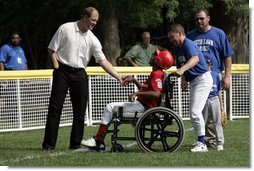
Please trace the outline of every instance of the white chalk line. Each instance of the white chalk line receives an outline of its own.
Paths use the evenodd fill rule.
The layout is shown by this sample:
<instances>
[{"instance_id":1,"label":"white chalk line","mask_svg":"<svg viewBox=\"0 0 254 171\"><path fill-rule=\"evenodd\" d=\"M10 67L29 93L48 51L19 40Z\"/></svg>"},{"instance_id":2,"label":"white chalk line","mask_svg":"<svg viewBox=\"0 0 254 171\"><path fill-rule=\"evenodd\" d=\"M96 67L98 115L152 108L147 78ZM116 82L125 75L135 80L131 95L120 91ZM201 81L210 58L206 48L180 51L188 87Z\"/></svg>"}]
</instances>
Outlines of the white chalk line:
<instances>
[{"instance_id":1,"label":"white chalk line","mask_svg":"<svg viewBox=\"0 0 254 171\"><path fill-rule=\"evenodd\" d=\"M12 162L18 162L28 160L36 159L40 159L42 157L39 155L36 155L32 156L28 156L20 158L17 158L5 160L0 161L0 166L1 164L1 163ZM63 155L67 153L63 152L56 152L58 153L49 154L50 157L53 157Z\"/></svg>"}]
</instances>

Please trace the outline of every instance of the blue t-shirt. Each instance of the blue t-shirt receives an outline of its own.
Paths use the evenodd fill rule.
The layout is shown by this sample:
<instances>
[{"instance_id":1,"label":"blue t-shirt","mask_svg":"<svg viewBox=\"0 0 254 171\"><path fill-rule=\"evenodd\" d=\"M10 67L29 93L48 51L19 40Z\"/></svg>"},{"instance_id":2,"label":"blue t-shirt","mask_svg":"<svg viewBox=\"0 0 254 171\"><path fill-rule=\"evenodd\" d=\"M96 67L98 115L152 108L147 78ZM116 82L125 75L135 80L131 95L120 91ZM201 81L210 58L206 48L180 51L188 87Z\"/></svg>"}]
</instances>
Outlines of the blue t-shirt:
<instances>
[{"instance_id":1,"label":"blue t-shirt","mask_svg":"<svg viewBox=\"0 0 254 171\"><path fill-rule=\"evenodd\" d=\"M217 70L221 71L224 70L224 64L223 62L225 58L234 54L234 53L227 38L225 33L222 30L215 27L211 27L210 31L204 32L200 32L196 29L194 29L186 34L186 38L187 37L193 41L199 48L201 52L205 55L205 53L210 53L208 54L215 58L213 58L213 71Z\"/></svg>"},{"instance_id":2,"label":"blue t-shirt","mask_svg":"<svg viewBox=\"0 0 254 171\"><path fill-rule=\"evenodd\" d=\"M7 45L2 46L0 50L0 62L3 62L5 71L6 70L22 70L26 69L26 64L27 62L24 51L23 50L20 46L13 46L10 44L5 44Z\"/></svg>"},{"instance_id":3,"label":"blue t-shirt","mask_svg":"<svg viewBox=\"0 0 254 171\"><path fill-rule=\"evenodd\" d=\"M220 73L221 72L216 72L212 71L211 73L213 80L213 85L209 95L209 97L212 97L217 96L221 88Z\"/></svg>"},{"instance_id":4,"label":"blue t-shirt","mask_svg":"<svg viewBox=\"0 0 254 171\"><path fill-rule=\"evenodd\" d=\"M185 38L182 46L176 48L176 60L177 68L179 68L187 62L190 58L194 56L198 56L199 58L199 62L192 68L184 72L185 77L188 82L192 81L194 79L198 76L199 76L208 71L208 67L205 60L203 55L202 52L200 52L198 47L190 40L187 38Z\"/></svg>"}]
</instances>

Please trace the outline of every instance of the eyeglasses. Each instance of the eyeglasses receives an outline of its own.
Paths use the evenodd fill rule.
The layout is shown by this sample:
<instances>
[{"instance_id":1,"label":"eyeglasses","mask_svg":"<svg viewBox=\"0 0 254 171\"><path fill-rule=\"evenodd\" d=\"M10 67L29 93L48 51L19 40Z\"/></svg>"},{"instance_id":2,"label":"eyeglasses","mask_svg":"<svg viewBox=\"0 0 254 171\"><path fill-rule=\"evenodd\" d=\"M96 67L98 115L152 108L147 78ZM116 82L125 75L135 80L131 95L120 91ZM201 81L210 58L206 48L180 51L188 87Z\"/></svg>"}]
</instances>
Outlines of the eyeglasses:
<instances>
[{"instance_id":1,"label":"eyeglasses","mask_svg":"<svg viewBox=\"0 0 254 171\"><path fill-rule=\"evenodd\" d=\"M202 20L206 19L203 17L199 17L201 18L196 18L196 21Z\"/></svg>"}]
</instances>

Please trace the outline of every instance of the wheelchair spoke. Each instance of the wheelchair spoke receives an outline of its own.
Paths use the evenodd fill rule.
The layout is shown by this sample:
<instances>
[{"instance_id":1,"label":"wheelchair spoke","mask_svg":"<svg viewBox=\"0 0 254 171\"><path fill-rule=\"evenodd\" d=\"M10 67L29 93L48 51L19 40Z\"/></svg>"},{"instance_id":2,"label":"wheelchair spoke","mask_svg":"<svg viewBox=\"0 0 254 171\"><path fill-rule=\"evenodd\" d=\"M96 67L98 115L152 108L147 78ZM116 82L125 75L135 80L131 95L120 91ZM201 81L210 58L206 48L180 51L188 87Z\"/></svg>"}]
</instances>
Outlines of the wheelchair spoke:
<instances>
[{"instance_id":1,"label":"wheelchair spoke","mask_svg":"<svg viewBox=\"0 0 254 171\"><path fill-rule=\"evenodd\" d=\"M147 145L151 148L151 147L156 140L158 138L159 134L157 134L153 137L152 137Z\"/></svg>"},{"instance_id":2,"label":"wheelchair spoke","mask_svg":"<svg viewBox=\"0 0 254 171\"><path fill-rule=\"evenodd\" d=\"M179 132L169 131L163 131L164 136L169 137L180 137L180 136Z\"/></svg>"},{"instance_id":3,"label":"wheelchair spoke","mask_svg":"<svg viewBox=\"0 0 254 171\"><path fill-rule=\"evenodd\" d=\"M166 140L166 139L163 138L161 141L163 146L164 151L169 151L169 149L170 149Z\"/></svg>"}]
</instances>

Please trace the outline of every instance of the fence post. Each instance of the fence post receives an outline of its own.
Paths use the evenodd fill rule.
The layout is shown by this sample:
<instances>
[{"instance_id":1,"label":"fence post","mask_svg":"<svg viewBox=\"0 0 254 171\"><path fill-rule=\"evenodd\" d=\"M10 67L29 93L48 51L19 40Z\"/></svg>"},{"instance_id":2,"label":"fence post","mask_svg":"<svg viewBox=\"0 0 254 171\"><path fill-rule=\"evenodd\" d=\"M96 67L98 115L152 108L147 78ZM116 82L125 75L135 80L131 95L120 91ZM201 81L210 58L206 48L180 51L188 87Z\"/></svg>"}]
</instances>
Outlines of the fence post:
<instances>
[{"instance_id":1,"label":"fence post","mask_svg":"<svg viewBox=\"0 0 254 171\"><path fill-rule=\"evenodd\" d=\"M178 103L179 107L178 111L180 116L182 117L182 102L181 104L182 100L181 85L181 78L176 78L178 79L177 83L178 81Z\"/></svg>"},{"instance_id":2,"label":"fence post","mask_svg":"<svg viewBox=\"0 0 254 171\"><path fill-rule=\"evenodd\" d=\"M18 112L19 127L20 128L22 128L22 116L21 105L21 101L20 97L21 99L20 90L20 81L21 80L17 79L17 98Z\"/></svg>"},{"instance_id":3,"label":"fence post","mask_svg":"<svg viewBox=\"0 0 254 171\"><path fill-rule=\"evenodd\" d=\"M229 93L229 120L233 120L232 111L232 76L231 74L230 81L230 86L228 91Z\"/></svg>"},{"instance_id":4,"label":"fence post","mask_svg":"<svg viewBox=\"0 0 254 171\"><path fill-rule=\"evenodd\" d=\"M92 99L91 84L91 76L88 76L88 89L89 95L87 108L86 112L87 110L88 112L87 116L86 114L87 126L91 126L93 122L92 121Z\"/></svg>"}]
</instances>

